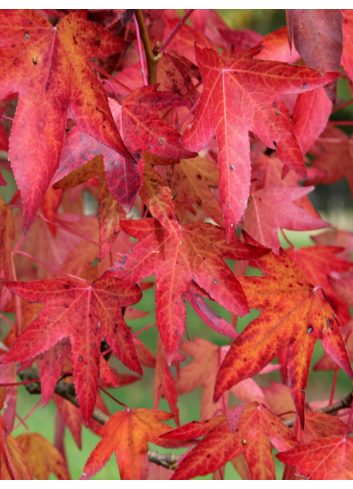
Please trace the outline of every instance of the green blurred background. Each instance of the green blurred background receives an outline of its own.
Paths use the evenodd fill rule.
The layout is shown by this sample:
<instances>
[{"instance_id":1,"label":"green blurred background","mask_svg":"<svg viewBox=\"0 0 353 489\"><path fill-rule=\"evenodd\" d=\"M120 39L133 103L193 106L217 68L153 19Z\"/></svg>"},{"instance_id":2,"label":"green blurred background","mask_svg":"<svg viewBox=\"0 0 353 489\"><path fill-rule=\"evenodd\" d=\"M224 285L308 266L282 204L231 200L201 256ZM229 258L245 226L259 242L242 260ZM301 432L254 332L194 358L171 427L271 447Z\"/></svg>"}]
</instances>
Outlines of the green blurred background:
<instances>
[{"instance_id":1,"label":"green blurred background","mask_svg":"<svg viewBox=\"0 0 353 489\"><path fill-rule=\"evenodd\" d=\"M317 210L322 213L323 217L336 225L352 230L352 198L345 180L329 186L319 186L310 196ZM253 29L264 35L285 25L285 10L219 9L219 13L233 29ZM144 407L153 408L153 391L154 373L152 369L145 368L145 374L141 381L129 386L117 389L109 389L110 393L131 408ZM78 450L69 431L66 429L65 437L66 451L71 478L76 479L81 476L83 467L89 455L99 441L99 437L84 427L82 433L82 451ZM52 400L44 409L38 408L26 422L30 430L41 434L53 442L56 407ZM205 325L187 303L187 330L191 339L197 336L221 346L229 344L229 339L218 334ZM334 372L311 372L307 392L307 401L325 399L329 397ZM179 397L180 420L182 424L199 418L202 389L200 388L192 393ZM150 311L150 315L140 320L128 321L134 332L155 321L154 308L154 288L144 292L143 300L137 305L138 309ZM39 396L29 395L23 387L19 387L18 402L18 413L21 418L25 417L39 400ZM93 479L107 480L119 478L115 457L113 456L110 461ZM348 377L340 370L338 377L335 398L338 399L350 392L352 384ZM138 336L152 352L156 353L157 341L157 329L152 328ZM296 247L312 245L309 233L286 232L289 238ZM11 198L15 189L13 179L9 172L3 170L4 177L9 183L8 187L0 189L0 195L7 203ZM279 372L255 377L261 386L269 386L271 380L281 381ZM338 100L344 101L352 98L345 80L339 80ZM352 106L333 115L336 120L347 120L352 118L353 110ZM239 319L239 332L257 315L257 311L253 311L245 318ZM227 464L225 479L239 479L238 475L231 464ZM317 342L312 361L313 366L324 353L321 344ZM230 314L218 305L208 302L215 311L230 321ZM111 413L119 411L120 407L106 396L102 394ZM122 372L129 372L117 359L112 363ZM276 469L280 478L283 465L276 461ZM169 411L166 401L162 399L160 408ZM230 404L234 406L238 401L231 393ZM21 427L12 434L16 436L26 431ZM2 321L0 332L6 332L6 325ZM283 247L288 247L280 235ZM229 265L233 268L234 264L229 260ZM159 452L164 450L156 447ZM212 479L211 475L205 479Z\"/></svg>"}]
</instances>

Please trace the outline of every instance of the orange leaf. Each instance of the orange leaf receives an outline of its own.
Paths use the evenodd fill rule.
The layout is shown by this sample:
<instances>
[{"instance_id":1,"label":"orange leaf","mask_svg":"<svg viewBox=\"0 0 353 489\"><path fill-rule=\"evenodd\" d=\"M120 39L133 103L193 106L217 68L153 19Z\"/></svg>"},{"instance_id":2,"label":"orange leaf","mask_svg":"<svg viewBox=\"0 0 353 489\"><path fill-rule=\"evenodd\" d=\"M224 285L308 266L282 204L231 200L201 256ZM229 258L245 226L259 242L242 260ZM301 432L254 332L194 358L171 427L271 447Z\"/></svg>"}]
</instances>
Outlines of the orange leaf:
<instances>
[{"instance_id":1,"label":"orange leaf","mask_svg":"<svg viewBox=\"0 0 353 489\"><path fill-rule=\"evenodd\" d=\"M148 474L148 460L147 455L148 441L155 442L158 437L166 432L170 431L170 427L161 423L174 417L172 414L152 409L133 409L135 410L123 411L114 414L104 426L98 430L97 434L103 437L91 454L83 470L82 479L87 479L93 476L103 468L110 458L113 452L115 451L121 479L126 480L137 480L146 479Z\"/></svg>"},{"instance_id":2,"label":"orange leaf","mask_svg":"<svg viewBox=\"0 0 353 489\"><path fill-rule=\"evenodd\" d=\"M60 480L66 480L70 479L65 462L58 450L45 438L41 435L36 433L30 433L26 434L23 434L17 437L17 441L23 450L23 454L32 473L33 477L39 480L48 480L51 473L52 473Z\"/></svg>"},{"instance_id":3,"label":"orange leaf","mask_svg":"<svg viewBox=\"0 0 353 489\"><path fill-rule=\"evenodd\" d=\"M214 401L218 400L223 392L239 382L256 374L271 361L280 351L289 345L288 375L292 396L303 427L304 419L305 390L307 383L311 358L316 341L320 339L324 348L349 376L353 377L351 365L340 331L336 316L325 299L324 294L313 285L302 270L281 248L280 256L270 253L258 259L257 263L264 272L265 277L240 277L239 280L243 287L250 307L262 310L262 314L248 325L241 335L234 341L220 369L215 390ZM256 243L247 234L246 241Z\"/></svg>"}]
</instances>

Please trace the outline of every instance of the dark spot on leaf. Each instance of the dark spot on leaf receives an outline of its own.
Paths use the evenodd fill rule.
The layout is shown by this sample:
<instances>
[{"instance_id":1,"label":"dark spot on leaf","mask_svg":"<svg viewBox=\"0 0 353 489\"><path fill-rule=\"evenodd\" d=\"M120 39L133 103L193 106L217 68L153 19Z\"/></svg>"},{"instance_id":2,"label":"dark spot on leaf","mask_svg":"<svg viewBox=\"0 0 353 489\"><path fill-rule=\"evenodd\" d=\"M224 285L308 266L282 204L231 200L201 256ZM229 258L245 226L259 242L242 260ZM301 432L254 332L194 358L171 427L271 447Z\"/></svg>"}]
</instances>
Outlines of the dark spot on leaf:
<instances>
[{"instance_id":1,"label":"dark spot on leaf","mask_svg":"<svg viewBox=\"0 0 353 489\"><path fill-rule=\"evenodd\" d=\"M308 326L307 331L308 334L310 335L313 331L313 327L312 326Z\"/></svg>"}]
</instances>

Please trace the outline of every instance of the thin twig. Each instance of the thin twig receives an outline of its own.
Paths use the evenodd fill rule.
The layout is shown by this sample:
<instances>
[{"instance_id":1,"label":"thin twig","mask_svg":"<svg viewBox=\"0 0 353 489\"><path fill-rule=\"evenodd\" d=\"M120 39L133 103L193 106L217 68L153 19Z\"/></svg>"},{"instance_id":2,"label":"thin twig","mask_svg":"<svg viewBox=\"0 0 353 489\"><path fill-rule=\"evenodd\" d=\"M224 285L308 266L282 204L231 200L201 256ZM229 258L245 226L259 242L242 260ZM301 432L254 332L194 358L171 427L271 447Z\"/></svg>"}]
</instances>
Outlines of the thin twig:
<instances>
[{"instance_id":1,"label":"thin twig","mask_svg":"<svg viewBox=\"0 0 353 489\"><path fill-rule=\"evenodd\" d=\"M141 9L136 9L135 14L139 29L139 32L143 43L146 56L147 65L148 73L148 85L155 85L157 82L157 67L158 61L160 57L159 55L155 56L152 49L149 36Z\"/></svg>"},{"instance_id":2,"label":"thin twig","mask_svg":"<svg viewBox=\"0 0 353 489\"><path fill-rule=\"evenodd\" d=\"M148 451L148 458L150 462L160 465L171 470L176 468L180 455L168 453L161 453L154 451ZM58 395L69 401L77 407L79 406L75 393L74 384L68 383L60 380L56 385L54 392ZM17 373L21 380L29 380L38 378L39 374L38 370L34 368L30 368ZM95 407L92 417L94 420L103 425L109 421L110 417ZM40 383L38 384L32 390L30 385L26 389L32 394L38 394L41 392Z\"/></svg>"},{"instance_id":3,"label":"thin twig","mask_svg":"<svg viewBox=\"0 0 353 489\"><path fill-rule=\"evenodd\" d=\"M138 48L139 58L140 60L141 70L144 86L147 86L148 84L145 67L142 49L140 32L139 27L136 16L134 13L134 20L136 32Z\"/></svg>"},{"instance_id":4,"label":"thin twig","mask_svg":"<svg viewBox=\"0 0 353 489\"><path fill-rule=\"evenodd\" d=\"M182 456L173 454L163 454L156 452L148 451L148 457L150 461L169 469L175 469ZM60 396L68 400L78 408L78 402L76 397L74 384L59 381L56 385L54 392ZM335 415L339 410L351 407L352 405L353 393L351 393L336 403L315 411L331 415ZM23 380L35 379L39 377L39 373L37 369L31 368L18 372L18 376ZM110 419L110 417L95 407L92 417L94 419L99 423L103 425ZM30 385L25 388L31 393L40 393L40 383L32 390ZM296 417L282 422L287 426L291 427L295 424Z\"/></svg>"},{"instance_id":5,"label":"thin twig","mask_svg":"<svg viewBox=\"0 0 353 489\"><path fill-rule=\"evenodd\" d=\"M336 414L339 410L347 408L349 408L352 404L353 393L351 393L336 403L329 406L327 406L316 411L315 412L323 413L325 414L332 415ZM286 426L291 427L294 425L296 418L294 418L289 420L283 421Z\"/></svg>"}]
</instances>

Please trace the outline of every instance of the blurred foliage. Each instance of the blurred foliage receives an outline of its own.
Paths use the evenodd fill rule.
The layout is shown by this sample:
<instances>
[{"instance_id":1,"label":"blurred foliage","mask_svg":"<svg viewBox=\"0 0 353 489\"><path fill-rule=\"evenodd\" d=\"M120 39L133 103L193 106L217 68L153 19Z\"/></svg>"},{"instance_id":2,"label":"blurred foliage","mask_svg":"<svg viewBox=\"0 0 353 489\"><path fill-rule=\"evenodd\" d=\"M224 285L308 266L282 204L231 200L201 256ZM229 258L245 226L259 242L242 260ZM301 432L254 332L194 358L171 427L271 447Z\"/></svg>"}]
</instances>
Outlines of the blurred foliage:
<instances>
[{"instance_id":1,"label":"blurred foliage","mask_svg":"<svg viewBox=\"0 0 353 489\"><path fill-rule=\"evenodd\" d=\"M285 9L217 9L217 11L228 25L233 29L247 29L254 30L261 33L263 36L273 31L286 25Z\"/></svg>"}]
</instances>

